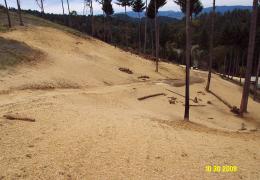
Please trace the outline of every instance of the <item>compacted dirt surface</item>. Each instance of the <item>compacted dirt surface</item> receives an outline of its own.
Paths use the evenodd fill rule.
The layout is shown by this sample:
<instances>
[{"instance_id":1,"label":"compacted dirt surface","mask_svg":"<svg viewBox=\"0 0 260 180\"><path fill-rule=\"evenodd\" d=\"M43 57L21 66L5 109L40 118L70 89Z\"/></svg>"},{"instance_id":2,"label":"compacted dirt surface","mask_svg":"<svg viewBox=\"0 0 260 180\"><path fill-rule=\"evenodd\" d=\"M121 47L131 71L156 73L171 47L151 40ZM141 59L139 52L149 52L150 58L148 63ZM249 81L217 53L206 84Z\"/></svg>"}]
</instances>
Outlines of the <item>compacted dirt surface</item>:
<instances>
[{"instance_id":1,"label":"compacted dirt surface","mask_svg":"<svg viewBox=\"0 0 260 180\"><path fill-rule=\"evenodd\" d=\"M229 108L214 96L204 90L207 73L200 71L191 71L191 105L190 122L183 122L184 106L184 68L176 65L160 62L159 73L155 73L155 63L89 37L81 38L54 28L29 25L22 28L17 28L12 31L0 33L0 37L9 40L13 40L24 43L40 54L34 56L33 63L24 63L12 68L0 70L0 179L176 179L260 179L260 112L260 104L249 99L248 113L242 118L230 112ZM222 79L218 75L213 75L211 90L232 105L239 107L242 88ZM237 166L237 172L205 172L206 165L217 166ZM139 101L138 98L158 93L165 94ZM132 73L120 71L119 67L129 69Z\"/></svg>"}]
</instances>

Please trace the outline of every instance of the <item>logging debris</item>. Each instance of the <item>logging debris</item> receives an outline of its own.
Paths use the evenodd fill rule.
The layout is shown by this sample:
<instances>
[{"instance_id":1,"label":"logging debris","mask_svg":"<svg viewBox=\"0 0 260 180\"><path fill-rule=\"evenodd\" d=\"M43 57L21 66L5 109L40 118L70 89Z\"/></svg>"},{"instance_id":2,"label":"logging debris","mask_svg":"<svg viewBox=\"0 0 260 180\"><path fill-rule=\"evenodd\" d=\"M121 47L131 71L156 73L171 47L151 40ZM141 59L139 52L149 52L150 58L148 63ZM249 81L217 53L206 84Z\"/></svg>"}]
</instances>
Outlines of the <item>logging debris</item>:
<instances>
[{"instance_id":1,"label":"logging debris","mask_svg":"<svg viewBox=\"0 0 260 180\"><path fill-rule=\"evenodd\" d=\"M163 95L163 96L167 95L164 93L158 93L150 95L149 95L138 98L139 101L144 100L149 98Z\"/></svg>"},{"instance_id":2,"label":"logging debris","mask_svg":"<svg viewBox=\"0 0 260 180\"><path fill-rule=\"evenodd\" d=\"M183 95L168 89L165 89L168 91L180 96L184 98L186 97ZM194 101L196 100L194 99L190 99L192 98L188 99L192 101L195 103L198 103Z\"/></svg>"},{"instance_id":3,"label":"logging debris","mask_svg":"<svg viewBox=\"0 0 260 180\"><path fill-rule=\"evenodd\" d=\"M14 114L6 114L8 115L3 115L3 117L9 120L18 120L23 121L34 122L37 121L33 118L25 117L20 116L22 115Z\"/></svg>"},{"instance_id":4,"label":"logging debris","mask_svg":"<svg viewBox=\"0 0 260 180\"><path fill-rule=\"evenodd\" d=\"M133 74L133 71L127 68L124 68L120 67L119 70L128 74Z\"/></svg>"}]
</instances>

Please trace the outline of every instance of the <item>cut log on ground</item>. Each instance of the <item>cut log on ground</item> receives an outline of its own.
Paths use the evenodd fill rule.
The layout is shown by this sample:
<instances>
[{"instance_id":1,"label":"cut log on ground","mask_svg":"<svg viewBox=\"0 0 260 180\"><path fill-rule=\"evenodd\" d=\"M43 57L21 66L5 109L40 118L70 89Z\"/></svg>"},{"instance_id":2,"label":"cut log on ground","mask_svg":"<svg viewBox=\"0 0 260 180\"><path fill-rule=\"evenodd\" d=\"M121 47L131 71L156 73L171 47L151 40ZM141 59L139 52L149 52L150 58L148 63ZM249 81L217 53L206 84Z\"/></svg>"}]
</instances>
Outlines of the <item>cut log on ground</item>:
<instances>
[{"instance_id":1,"label":"cut log on ground","mask_svg":"<svg viewBox=\"0 0 260 180\"><path fill-rule=\"evenodd\" d=\"M149 79L151 77L144 75L140 76L139 75L138 79Z\"/></svg>"},{"instance_id":2,"label":"cut log on ground","mask_svg":"<svg viewBox=\"0 0 260 180\"><path fill-rule=\"evenodd\" d=\"M22 121L35 122L35 119L26 117L23 117L17 114L9 114L7 115L3 115L3 117L9 120L18 120Z\"/></svg>"},{"instance_id":3,"label":"cut log on ground","mask_svg":"<svg viewBox=\"0 0 260 180\"><path fill-rule=\"evenodd\" d=\"M119 70L128 74L133 74L133 73L130 69L126 68L124 68L120 67Z\"/></svg>"},{"instance_id":4,"label":"cut log on ground","mask_svg":"<svg viewBox=\"0 0 260 180\"><path fill-rule=\"evenodd\" d=\"M164 96L167 94L163 93L158 93L156 94L149 95L142 97L138 98L139 102L140 100L144 100L148 98L159 96L163 95Z\"/></svg>"}]
</instances>

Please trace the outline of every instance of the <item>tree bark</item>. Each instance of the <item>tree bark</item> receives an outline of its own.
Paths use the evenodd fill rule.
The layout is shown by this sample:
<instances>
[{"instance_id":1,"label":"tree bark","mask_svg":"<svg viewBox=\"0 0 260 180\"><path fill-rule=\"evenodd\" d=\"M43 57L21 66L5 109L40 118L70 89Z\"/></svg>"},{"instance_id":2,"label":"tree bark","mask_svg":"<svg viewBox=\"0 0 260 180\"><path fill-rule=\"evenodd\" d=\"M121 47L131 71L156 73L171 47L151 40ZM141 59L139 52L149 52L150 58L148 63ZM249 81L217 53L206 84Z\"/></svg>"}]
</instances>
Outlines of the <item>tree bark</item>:
<instances>
[{"instance_id":1,"label":"tree bark","mask_svg":"<svg viewBox=\"0 0 260 180\"><path fill-rule=\"evenodd\" d=\"M113 40L112 29L112 17L108 17L110 18L110 24L109 22L110 26L110 43L113 44Z\"/></svg>"},{"instance_id":2,"label":"tree bark","mask_svg":"<svg viewBox=\"0 0 260 180\"><path fill-rule=\"evenodd\" d=\"M145 28L144 41L144 53L146 53L146 49L147 37L147 18L148 20L147 15L147 0L146 1L146 8L145 6L146 10L145 21Z\"/></svg>"},{"instance_id":3,"label":"tree bark","mask_svg":"<svg viewBox=\"0 0 260 180\"><path fill-rule=\"evenodd\" d=\"M71 16L70 9L69 0L67 0L68 14L68 25L71 26Z\"/></svg>"},{"instance_id":4,"label":"tree bark","mask_svg":"<svg viewBox=\"0 0 260 180\"><path fill-rule=\"evenodd\" d=\"M239 64L240 64L239 57L239 52L237 52L236 59L236 63L235 72L235 76L236 78L238 74Z\"/></svg>"},{"instance_id":5,"label":"tree bark","mask_svg":"<svg viewBox=\"0 0 260 180\"><path fill-rule=\"evenodd\" d=\"M231 75L232 73L231 77L232 81L234 76L235 71L236 61L235 55L235 51L233 51L232 56L233 62L232 67L231 71L232 69Z\"/></svg>"},{"instance_id":6,"label":"tree bark","mask_svg":"<svg viewBox=\"0 0 260 180\"><path fill-rule=\"evenodd\" d=\"M254 89L254 99L255 101L257 97L258 83L259 76L260 66L260 54L259 52L258 60L258 64L256 74L255 84Z\"/></svg>"},{"instance_id":7,"label":"tree bark","mask_svg":"<svg viewBox=\"0 0 260 180\"><path fill-rule=\"evenodd\" d=\"M245 52L243 52L242 59L242 63L241 61L242 65L240 72L240 83L242 86L242 71L244 68L244 62Z\"/></svg>"},{"instance_id":8,"label":"tree bark","mask_svg":"<svg viewBox=\"0 0 260 180\"><path fill-rule=\"evenodd\" d=\"M128 49L128 39L127 35L128 25L126 25L125 35L126 45ZM126 7L125 5L125 16L127 19Z\"/></svg>"},{"instance_id":9,"label":"tree bark","mask_svg":"<svg viewBox=\"0 0 260 180\"><path fill-rule=\"evenodd\" d=\"M104 37L106 36L105 31L105 13L103 9L103 40L104 42L106 38ZM103 6L104 0L102 2L102 8Z\"/></svg>"},{"instance_id":10,"label":"tree bark","mask_svg":"<svg viewBox=\"0 0 260 180\"><path fill-rule=\"evenodd\" d=\"M155 55L154 50L154 39L153 26L151 20L150 23L149 22L151 29L151 43L152 53L152 57L156 56Z\"/></svg>"},{"instance_id":11,"label":"tree bark","mask_svg":"<svg viewBox=\"0 0 260 180\"><path fill-rule=\"evenodd\" d=\"M91 32L93 38L94 36L94 21L93 8L93 1L91 0L90 2L91 16Z\"/></svg>"},{"instance_id":12,"label":"tree bark","mask_svg":"<svg viewBox=\"0 0 260 180\"><path fill-rule=\"evenodd\" d=\"M64 23L65 25L66 23L66 19L65 15L64 4L63 0L61 0L63 13Z\"/></svg>"},{"instance_id":13,"label":"tree bark","mask_svg":"<svg viewBox=\"0 0 260 180\"><path fill-rule=\"evenodd\" d=\"M232 56L230 54L229 58L229 62L228 73L228 78L230 79L231 78L231 74L232 60Z\"/></svg>"},{"instance_id":14,"label":"tree bark","mask_svg":"<svg viewBox=\"0 0 260 180\"><path fill-rule=\"evenodd\" d=\"M22 18L20 4L20 0L17 0L18 13L20 22L20 25L23 26L24 24Z\"/></svg>"},{"instance_id":15,"label":"tree bark","mask_svg":"<svg viewBox=\"0 0 260 180\"><path fill-rule=\"evenodd\" d=\"M41 11L43 15L44 13L44 11L43 0L41 0Z\"/></svg>"},{"instance_id":16,"label":"tree bark","mask_svg":"<svg viewBox=\"0 0 260 180\"><path fill-rule=\"evenodd\" d=\"M214 35L214 29L215 13L215 0L213 0L213 10L211 16L211 30L210 34L211 32L210 41L210 55L209 59L208 74L208 78L206 87L206 91L209 91L210 87L211 77L212 66L213 56L213 51Z\"/></svg>"},{"instance_id":17,"label":"tree bark","mask_svg":"<svg viewBox=\"0 0 260 180\"><path fill-rule=\"evenodd\" d=\"M241 101L240 108L240 115L243 116L243 112L247 112L248 99L250 88L251 73L252 69L254 53L255 43L256 30L257 18L258 4L258 0L253 0L253 10L251 16L250 30L249 39L248 51L247 58L247 67L246 72L245 79Z\"/></svg>"},{"instance_id":18,"label":"tree bark","mask_svg":"<svg viewBox=\"0 0 260 180\"><path fill-rule=\"evenodd\" d=\"M190 23L190 0L186 0L186 75L185 84L186 82L185 91L185 105L184 120L189 120L189 87L190 69L190 65L191 47L191 40Z\"/></svg>"},{"instance_id":19,"label":"tree bark","mask_svg":"<svg viewBox=\"0 0 260 180\"><path fill-rule=\"evenodd\" d=\"M155 12L154 11L155 15L154 19L155 27L155 54L156 64L156 68L155 72L158 72L158 63L159 65L158 60L158 34L157 30L158 32L157 23L157 16L156 9L157 7L156 0L154 2L155 10L154 8Z\"/></svg>"},{"instance_id":20,"label":"tree bark","mask_svg":"<svg viewBox=\"0 0 260 180\"><path fill-rule=\"evenodd\" d=\"M226 77L226 56L225 54L224 65L223 72L223 76Z\"/></svg>"},{"instance_id":21,"label":"tree bark","mask_svg":"<svg viewBox=\"0 0 260 180\"><path fill-rule=\"evenodd\" d=\"M139 19L138 30L138 35L139 37L138 36L139 40L139 54L141 54L141 21L140 12L138 12Z\"/></svg>"},{"instance_id":22,"label":"tree bark","mask_svg":"<svg viewBox=\"0 0 260 180\"><path fill-rule=\"evenodd\" d=\"M5 0L6 13L7 15L9 28L11 28L12 27L11 22L9 11L8 4L7 6L7 1Z\"/></svg>"}]
</instances>

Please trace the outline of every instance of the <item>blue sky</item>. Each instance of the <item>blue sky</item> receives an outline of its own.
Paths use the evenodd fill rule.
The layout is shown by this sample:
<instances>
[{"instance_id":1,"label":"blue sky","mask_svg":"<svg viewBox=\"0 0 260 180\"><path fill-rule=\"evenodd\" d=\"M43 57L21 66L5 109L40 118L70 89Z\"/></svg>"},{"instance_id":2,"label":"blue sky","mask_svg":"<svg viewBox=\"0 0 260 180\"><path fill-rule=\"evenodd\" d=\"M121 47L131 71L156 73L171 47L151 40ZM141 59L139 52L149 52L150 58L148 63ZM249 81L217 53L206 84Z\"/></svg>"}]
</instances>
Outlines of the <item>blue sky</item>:
<instances>
[{"instance_id":1,"label":"blue sky","mask_svg":"<svg viewBox=\"0 0 260 180\"><path fill-rule=\"evenodd\" d=\"M44 0L45 11L49 13L62 13L61 0ZM252 0L216 0L216 5L252 5ZM82 14L83 10L83 4L84 0L69 0L70 4L70 8L71 10L75 10L80 14ZM34 9L39 10L39 8L36 3L35 0L20 0L21 2L21 7L24 9ZM174 3L173 4L173 0L168 0L167 4L160 10L171 10L178 11L179 7ZM101 12L101 8L99 4L98 3L94 3L93 8L94 6L94 13L96 14L100 14ZM201 0L204 7L208 7L211 6L212 0ZM114 7L115 12L121 12L125 9L115 4L113 4L113 9ZM16 7L16 0L6 0L8 1L8 5L12 7ZM4 0L0 0L0 4L4 4ZM131 11L131 7L126 10ZM66 2L66 0L63 1Z\"/></svg>"}]
</instances>

